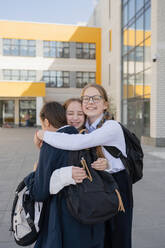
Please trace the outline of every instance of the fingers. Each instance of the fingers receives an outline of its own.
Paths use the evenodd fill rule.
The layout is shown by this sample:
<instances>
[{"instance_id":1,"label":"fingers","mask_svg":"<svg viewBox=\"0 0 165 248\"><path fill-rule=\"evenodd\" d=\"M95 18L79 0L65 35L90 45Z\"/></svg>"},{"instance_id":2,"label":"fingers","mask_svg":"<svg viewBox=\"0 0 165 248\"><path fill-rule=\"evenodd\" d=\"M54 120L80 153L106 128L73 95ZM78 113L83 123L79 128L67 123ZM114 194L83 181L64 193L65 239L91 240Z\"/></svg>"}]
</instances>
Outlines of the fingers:
<instances>
[{"instance_id":1,"label":"fingers","mask_svg":"<svg viewBox=\"0 0 165 248\"><path fill-rule=\"evenodd\" d=\"M43 140L44 134L44 130L38 130L36 133L37 138L41 140Z\"/></svg>"},{"instance_id":2,"label":"fingers","mask_svg":"<svg viewBox=\"0 0 165 248\"><path fill-rule=\"evenodd\" d=\"M103 170L107 169L108 165L108 163L106 159L104 158L98 158L96 161L91 164L92 168L96 169L97 170Z\"/></svg>"},{"instance_id":3,"label":"fingers","mask_svg":"<svg viewBox=\"0 0 165 248\"><path fill-rule=\"evenodd\" d=\"M77 183L82 183L85 178L87 178L87 176L85 170L82 168L74 166L72 166L72 177L75 181Z\"/></svg>"},{"instance_id":4,"label":"fingers","mask_svg":"<svg viewBox=\"0 0 165 248\"><path fill-rule=\"evenodd\" d=\"M39 139L37 135L37 131L36 130L34 137L33 142L34 140L34 143L38 149L39 148L42 146L42 140Z\"/></svg>"}]
</instances>

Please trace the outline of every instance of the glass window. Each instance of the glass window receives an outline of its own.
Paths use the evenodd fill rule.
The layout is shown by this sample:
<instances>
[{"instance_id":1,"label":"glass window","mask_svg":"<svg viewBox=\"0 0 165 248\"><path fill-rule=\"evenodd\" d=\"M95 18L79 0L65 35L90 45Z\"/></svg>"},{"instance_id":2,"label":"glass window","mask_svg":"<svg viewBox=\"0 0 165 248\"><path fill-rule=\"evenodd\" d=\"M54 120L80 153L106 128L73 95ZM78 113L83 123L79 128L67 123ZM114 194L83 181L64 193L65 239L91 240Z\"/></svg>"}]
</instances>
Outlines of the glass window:
<instances>
[{"instance_id":1,"label":"glass window","mask_svg":"<svg viewBox=\"0 0 165 248\"><path fill-rule=\"evenodd\" d=\"M136 55L135 60L138 62L143 62L143 44L142 42L141 46L136 47Z\"/></svg>"},{"instance_id":2,"label":"glass window","mask_svg":"<svg viewBox=\"0 0 165 248\"><path fill-rule=\"evenodd\" d=\"M135 15L135 0L129 0L128 5L129 12L128 19L128 20L132 19Z\"/></svg>"},{"instance_id":3,"label":"glass window","mask_svg":"<svg viewBox=\"0 0 165 248\"><path fill-rule=\"evenodd\" d=\"M143 69L144 64L143 61L144 57L143 48L143 44L140 45L142 46L136 47L135 53L136 67L136 73L138 73L142 71L143 71L144 67Z\"/></svg>"},{"instance_id":4,"label":"glass window","mask_svg":"<svg viewBox=\"0 0 165 248\"><path fill-rule=\"evenodd\" d=\"M136 12L138 12L144 5L144 0L136 0Z\"/></svg>"},{"instance_id":5,"label":"glass window","mask_svg":"<svg viewBox=\"0 0 165 248\"><path fill-rule=\"evenodd\" d=\"M34 126L36 123L36 101L34 100L20 100L19 103L19 121L20 126L24 126L29 127Z\"/></svg>"},{"instance_id":6,"label":"glass window","mask_svg":"<svg viewBox=\"0 0 165 248\"><path fill-rule=\"evenodd\" d=\"M144 122L143 126L144 124L144 135L146 136L150 136L150 100L148 99L146 100L145 100L143 104L144 104L143 111L143 115L144 119L143 124Z\"/></svg>"},{"instance_id":7,"label":"glass window","mask_svg":"<svg viewBox=\"0 0 165 248\"><path fill-rule=\"evenodd\" d=\"M93 43L76 43L76 58L85 59L95 59L96 51L96 45Z\"/></svg>"},{"instance_id":8,"label":"glass window","mask_svg":"<svg viewBox=\"0 0 165 248\"><path fill-rule=\"evenodd\" d=\"M151 92L151 68L150 68L144 71L144 97L146 98L150 98Z\"/></svg>"},{"instance_id":9,"label":"glass window","mask_svg":"<svg viewBox=\"0 0 165 248\"><path fill-rule=\"evenodd\" d=\"M44 41L43 44L44 57L50 57L65 58L69 58L70 54L70 46L68 42L64 42L48 41Z\"/></svg>"},{"instance_id":10,"label":"glass window","mask_svg":"<svg viewBox=\"0 0 165 248\"><path fill-rule=\"evenodd\" d=\"M67 88L71 86L69 85L70 81L70 73L66 71L45 71L43 72L43 76L42 80L46 82L46 86L49 87L54 87L59 88L63 87Z\"/></svg>"},{"instance_id":11,"label":"glass window","mask_svg":"<svg viewBox=\"0 0 165 248\"><path fill-rule=\"evenodd\" d=\"M123 15L123 26L125 26L127 24L128 20L128 5L126 5L124 6Z\"/></svg>"},{"instance_id":12,"label":"glass window","mask_svg":"<svg viewBox=\"0 0 165 248\"><path fill-rule=\"evenodd\" d=\"M144 81L143 76L143 72L139 72L141 73L136 74L136 80L135 95L138 97L143 97L143 83Z\"/></svg>"},{"instance_id":13,"label":"glass window","mask_svg":"<svg viewBox=\"0 0 165 248\"><path fill-rule=\"evenodd\" d=\"M91 83L95 83L95 72L76 72L76 87L79 88L83 88L86 84Z\"/></svg>"},{"instance_id":14,"label":"glass window","mask_svg":"<svg viewBox=\"0 0 165 248\"><path fill-rule=\"evenodd\" d=\"M123 7L123 23L125 23L125 28L120 30L123 36L123 45L122 49L123 54L122 61L122 76L123 100L127 100L127 104L123 105L122 112L123 122L127 124L128 128L134 132L139 136L143 135L148 132L149 128L149 100L150 96L151 58L151 14L150 1L139 0L135 0L123 1L121 2L126 4ZM144 109L144 101L146 101L146 115ZM144 2L146 3L144 7Z\"/></svg>"},{"instance_id":15,"label":"glass window","mask_svg":"<svg viewBox=\"0 0 165 248\"><path fill-rule=\"evenodd\" d=\"M128 39L127 48L128 52L130 49L131 51L133 47L134 49L135 43L135 23L134 23L130 26L129 27L127 33L128 31Z\"/></svg>"},{"instance_id":16,"label":"glass window","mask_svg":"<svg viewBox=\"0 0 165 248\"><path fill-rule=\"evenodd\" d=\"M144 67L147 68L151 67L151 37L149 37L146 41L145 39L144 45L145 43L144 50L144 57L145 61L143 62L145 62Z\"/></svg>"},{"instance_id":17,"label":"glass window","mask_svg":"<svg viewBox=\"0 0 165 248\"><path fill-rule=\"evenodd\" d=\"M129 0L122 0L124 6L124 4Z\"/></svg>"},{"instance_id":18,"label":"glass window","mask_svg":"<svg viewBox=\"0 0 165 248\"><path fill-rule=\"evenodd\" d=\"M8 127L12 127L14 124L14 101L12 100L1 100L0 103L0 126Z\"/></svg>"},{"instance_id":19,"label":"glass window","mask_svg":"<svg viewBox=\"0 0 165 248\"><path fill-rule=\"evenodd\" d=\"M135 92L135 75L131 75L128 79L128 91L127 95L128 93L128 98L130 98L134 97L135 93L134 90Z\"/></svg>"},{"instance_id":20,"label":"glass window","mask_svg":"<svg viewBox=\"0 0 165 248\"><path fill-rule=\"evenodd\" d=\"M10 39L3 39L3 55L18 56L35 56L36 54L36 45L35 41L30 40L26 40Z\"/></svg>"},{"instance_id":21,"label":"glass window","mask_svg":"<svg viewBox=\"0 0 165 248\"><path fill-rule=\"evenodd\" d=\"M30 70L3 70L3 79L6 80L24 81L36 81L36 71Z\"/></svg>"},{"instance_id":22,"label":"glass window","mask_svg":"<svg viewBox=\"0 0 165 248\"><path fill-rule=\"evenodd\" d=\"M136 45L140 44L144 39L144 15L141 15L136 21Z\"/></svg>"},{"instance_id":23,"label":"glass window","mask_svg":"<svg viewBox=\"0 0 165 248\"><path fill-rule=\"evenodd\" d=\"M134 61L136 60L134 58L135 54L135 50L132 51L132 52L128 54L128 71L129 75L135 74L134 73L134 69L135 65Z\"/></svg>"},{"instance_id":24,"label":"glass window","mask_svg":"<svg viewBox=\"0 0 165 248\"><path fill-rule=\"evenodd\" d=\"M144 19L145 19L144 23L145 21L145 31L150 30L151 30L151 8L148 8L145 13Z\"/></svg>"}]
</instances>

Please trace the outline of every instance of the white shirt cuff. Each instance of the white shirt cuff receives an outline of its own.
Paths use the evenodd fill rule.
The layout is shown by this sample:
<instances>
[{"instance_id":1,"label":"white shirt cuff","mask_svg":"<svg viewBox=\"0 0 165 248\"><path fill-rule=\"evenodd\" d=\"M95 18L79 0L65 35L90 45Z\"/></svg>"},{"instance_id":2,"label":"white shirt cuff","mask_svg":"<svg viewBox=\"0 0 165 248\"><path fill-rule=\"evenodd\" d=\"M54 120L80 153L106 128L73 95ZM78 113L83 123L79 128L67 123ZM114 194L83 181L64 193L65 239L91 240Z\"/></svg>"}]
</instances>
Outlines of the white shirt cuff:
<instances>
[{"instance_id":1,"label":"white shirt cuff","mask_svg":"<svg viewBox=\"0 0 165 248\"><path fill-rule=\"evenodd\" d=\"M63 167L54 171L52 174L51 178L50 179L50 184L49 186L50 194L56 194L62 189L66 186L71 185L69 184L73 184L75 185L76 183L74 179L72 177L72 166L67 166L69 167Z\"/></svg>"}]
</instances>

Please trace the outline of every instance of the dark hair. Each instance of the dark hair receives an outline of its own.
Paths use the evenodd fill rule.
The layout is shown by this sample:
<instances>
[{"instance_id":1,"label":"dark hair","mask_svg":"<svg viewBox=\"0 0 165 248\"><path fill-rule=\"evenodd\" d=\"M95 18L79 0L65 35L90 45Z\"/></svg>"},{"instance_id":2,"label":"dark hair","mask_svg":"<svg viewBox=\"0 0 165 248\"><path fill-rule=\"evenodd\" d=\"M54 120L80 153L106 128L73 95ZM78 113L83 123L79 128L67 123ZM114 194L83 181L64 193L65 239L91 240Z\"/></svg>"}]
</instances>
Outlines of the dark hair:
<instances>
[{"instance_id":1,"label":"dark hair","mask_svg":"<svg viewBox=\"0 0 165 248\"><path fill-rule=\"evenodd\" d=\"M80 98L71 98L67 100L66 100L63 105L63 106L65 109L66 111L70 103L74 102L78 102L78 103L82 104L82 102Z\"/></svg>"},{"instance_id":2,"label":"dark hair","mask_svg":"<svg viewBox=\"0 0 165 248\"><path fill-rule=\"evenodd\" d=\"M46 118L48 120L51 125L55 128L59 128L67 124L66 117L66 113L64 108L60 103L53 101L54 102L49 102L45 104L44 105L41 110L40 113L40 117L43 122Z\"/></svg>"}]
</instances>

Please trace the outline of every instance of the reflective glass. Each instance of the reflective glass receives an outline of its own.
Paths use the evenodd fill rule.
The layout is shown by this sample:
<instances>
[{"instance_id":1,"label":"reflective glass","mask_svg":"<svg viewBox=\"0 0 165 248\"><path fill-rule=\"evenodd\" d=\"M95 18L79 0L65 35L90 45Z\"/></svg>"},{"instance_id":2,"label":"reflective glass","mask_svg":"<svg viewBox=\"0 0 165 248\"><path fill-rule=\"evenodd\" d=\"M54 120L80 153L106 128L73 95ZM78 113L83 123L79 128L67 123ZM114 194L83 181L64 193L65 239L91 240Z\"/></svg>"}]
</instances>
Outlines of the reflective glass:
<instances>
[{"instance_id":1,"label":"reflective glass","mask_svg":"<svg viewBox=\"0 0 165 248\"><path fill-rule=\"evenodd\" d=\"M11 39L3 39L3 45L10 45L11 43Z\"/></svg>"},{"instance_id":2,"label":"reflective glass","mask_svg":"<svg viewBox=\"0 0 165 248\"><path fill-rule=\"evenodd\" d=\"M4 45L3 50L3 55L10 55L11 51L10 53L10 48L6 46L6 48Z\"/></svg>"},{"instance_id":3,"label":"reflective glass","mask_svg":"<svg viewBox=\"0 0 165 248\"><path fill-rule=\"evenodd\" d=\"M144 5L144 0L136 0L136 12L138 12Z\"/></svg>"},{"instance_id":4,"label":"reflective glass","mask_svg":"<svg viewBox=\"0 0 165 248\"><path fill-rule=\"evenodd\" d=\"M49 51L48 56L51 57L56 57L56 48L52 47L48 49L50 50Z\"/></svg>"},{"instance_id":5,"label":"reflective glass","mask_svg":"<svg viewBox=\"0 0 165 248\"><path fill-rule=\"evenodd\" d=\"M137 45L143 41L144 39L144 17L142 14L136 21L136 45Z\"/></svg>"},{"instance_id":6,"label":"reflective glass","mask_svg":"<svg viewBox=\"0 0 165 248\"><path fill-rule=\"evenodd\" d=\"M57 87L62 87L63 86L63 82L62 78L57 78Z\"/></svg>"},{"instance_id":7,"label":"reflective glass","mask_svg":"<svg viewBox=\"0 0 165 248\"><path fill-rule=\"evenodd\" d=\"M144 18L145 18L145 31L149 31L151 30L151 8L150 8L146 10ZM147 37L147 32L146 32L145 36ZM151 35L151 33L149 32L148 33Z\"/></svg>"},{"instance_id":8,"label":"reflective glass","mask_svg":"<svg viewBox=\"0 0 165 248\"><path fill-rule=\"evenodd\" d=\"M135 93L134 90L135 92L135 75L131 75L128 79L128 93L127 91L128 96L126 97L130 98L134 97Z\"/></svg>"},{"instance_id":9,"label":"reflective glass","mask_svg":"<svg viewBox=\"0 0 165 248\"><path fill-rule=\"evenodd\" d=\"M151 68L148 69L144 71L144 97L146 98L150 98L151 94Z\"/></svg>"},{"instance_id":10,"label":"reflective glass","mask_svg":"<svg viewBox=\"0 0 165 248\"><path fill-rule=\"evenodd\" d=\"M89 83L95 83L95 78L90 78L89 81Z\"/></svg>"},{"instance_id":11,"label":"reflective glass","mask_svg":"<svg viewBox=\"0 0 165 248\"><path fill-rule=\"evenodd\" d=\"M18 47L14 46L10 47L10 54L8 55L12 55L17 56L19 55L19 52Z\"/></svg>"},{"instance_id":12,"label":"reflective glass","mask_svg":"<svg viewBox=\"0 0 165 248\"><path fill-rule=\"evenodd\" d=\"M36 48L34 47L29 47L28 51L28 55L31 56L35 56L36 54ZM27 55L26 54L26 56L27 56Z\"/></svg>"},{"instance_id":13,"label":"reflective glass","mask_svg":"<svg viewBox=\"0 0 165 248\"><path fill-rule=\"evenodd\" d=\"M135 15L135 0L129 0L128 5L128 12L129 10L128 20L132 19Z\"/></svg>"},{"instance_id":14,"label":"reflective glass","mask_svg":"<svg viewBox=\"0 0 165 248\"><path fill-rule=\"evenodd\" d=\"M139 47L137 47L136 50L135 58L136 60L136 73L138 73L142 71L143 71L143 64L144 66L143 59L144 57L142 56L144 56L143 51L144 50L139 51ZM143 49L143 47L140 48Z\"/></svg>"},{"instance_id":15,"label":"reflective glass","mask_svg":"<svg viewBox=\"0 0 165 248\"><path fill-rule=\"evenodd\" d=\"M89 73L90 77L96 78L95 77L95 72L91 72Z\"/></svg>"},{"instance_id":16,"label":"reflective glass","mask_svg":"<svg viewBox=\"0 0 165 248\"><path fill-rule=\"evenodd\" d=\"M145 100L143 104L144 104L143 111L143 115L144 121L143 119L144 131L144 135L146 136L150 136L150 100L148 99L149 100Z\"/></svg>"},{"instance_id":17,"label":"reflective glass","mask_svg":"<svg viewBox=\"0 0 165 248\"><path fill-rule=\"evenodd\" d=\"M76 47L78 48L82 48L82 43L76 43Z\"/></svg>"},{"instance_id":18,"label":"reflective glass","mask_svg":"<svg viewBox=\"0 0 165 248\"><path fill-rule=\"evenodd\" d=\"M135 45L135 23L133 23L130 27L129 25L128 32L128 38L127 49L128 51L132 49Z\"/></svg>"},{"instance_id":19,"label":"reflective glass","mask_svg":"<svg viewBox=\"0 0 165 248\"><path fill-rule=\"evenodd\" d=\"M77 72L76 75L77 73L77 77L82 77L82 72Z\"/></svg>"},{"instance_id":20,"label":"reflective glass","mask_svg":"<svg viewBox=\"0 0 165 248\"><path fill-rule=\"evenodd\" d=\"M134 68L135 70L134 66L135 68L134 64L135 66L134 62L135 50L134 50L128 54L128 74L130 75L134 74Z\"/></svg>"},{"instance_id":21,"label":"reflective glass","mask_svg":"<svg viewBox=\"0 0 165 248\"><path fill-rule=\"evenodd\" d=\"M125 26L127 24L128 20L128 5L126 5L124 6L123 17L123 26Z\"/></svg>"},{"instance_id":22,"label":"reflective glass","mask_svg":"<svg viewBox=\"0 0 165 248\"><path fill-rule=\"evenodd\" d=\"M128 30L124 30L123 35L123 56L126 52L127 54L128 44Z\"/></svg>"},{"instance_id":23,"label":"reflective glass","mask_svg":"<svg viewBox=\"0 0 165 248\"><path fill-rule=\"evenodd\" d=\"M63 72L64 77L69 77L69 72Z\"/></svg>"},{"instance_id":24,"label":"reflective glass","mask_svg":"<svg viewBox=\"0 0 165 248\"><path fill-rule=\"evenodd\" d=\"M145 65L144 63L145 68L147 68L151 67L151 37L149 38L146 40L145 39L144 45L145 43L144 49L144 53Z\"/></svg>"},{"instance_id":25,"label":"reflective glass","mask_svg":"<svg viewBox=\"0 0 165 248\"><path fill-rule=\"evenodd\" d=\"M69 56L69 48L63 48L63 53L65 58L68 58Z\"/></svg>"},{"instance_id":26,"label":"reflective glass","mask_svg":"<svg viewBox=\"0 0 165 248\"><path fill-rule=\"evenodd\" d=\"M28 75L28 71L24 70L20 71L20 76L21 80L29 80Z\"/></svg>"},{"instance_id":27,"label":"reflective glass","mask_svg":"<svg viewBox=\"0 0 165 248\"><path fill-rule=\"evenodd\" d=\"M20 40L20 45L22 46L26 46L27 48L28 44L28 41L26 40Z\"/></svg>"},{"instance_id":28,"label":"reflective glass","mask_svg":"<svg viewBox=\"0 0 165 248\"><path fill-rule=\"evenodd\" d=\"M35 46L36 45L36 41L32 40L28 40L28 45L31 46Z\"/></svg>"},{"instance_id":29,"label":"reflective glass","mask_svg":"<svg viewBox=\"0 0 165 248\"><path fill-rule=\"evenodd\" d=\"M87 43L83 43L83 47L84 51L85 49L89 49L89 44Z\"/></svg>"},{"instance_id":30,"label":"reflective glass","mask_svg":"<svg viewBox=\"0 0 165 248\"><path fill-rule=\"evenodd\" d=\"M144 81L143 76L143 72L139 72L141 73L136 74L136 80L135 95L138 97L143 97L143 83Z\"/></svg>"},{"instance_id":31,"label":"reflective glass","mask_svg":"<svg viewBox=\"0 0 165 248\"><path fill-rule=\"evenodd\" d=\"M90 48L96 49L94 48L96 47L94 43L90 43L92 44L89 44Z\"/></svg>"},{"instance_id":32,"label":"reflective glass","mask_svg":"<svg viewBox=\"0 0 165 248\"><path fill-rule=\"evenodd\" d=\"M95 49L94 51L93 49L89 51L90 55L91 60L92 59L95 59Z\"/></svg>"}]
</instances>

